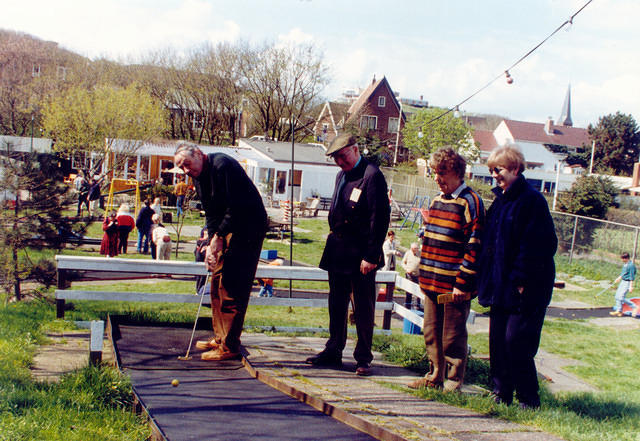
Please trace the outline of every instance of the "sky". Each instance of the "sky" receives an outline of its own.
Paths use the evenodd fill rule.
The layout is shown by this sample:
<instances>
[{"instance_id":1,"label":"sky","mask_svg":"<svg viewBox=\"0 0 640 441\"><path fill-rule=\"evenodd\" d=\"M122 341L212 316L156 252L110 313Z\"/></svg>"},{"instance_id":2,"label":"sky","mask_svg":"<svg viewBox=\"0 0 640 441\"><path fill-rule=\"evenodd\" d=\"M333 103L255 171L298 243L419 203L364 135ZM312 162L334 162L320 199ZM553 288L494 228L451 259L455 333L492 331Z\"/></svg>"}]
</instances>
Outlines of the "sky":
<instances>
[{"instance_id":1,"label":"sky","mask_svg":"<svg viewBox=\"0 0 640 441\"><path fill-rule=\"evenodd\" d=\"M4 0L0 16L0 28L27 33L94 59L104 57L116 60L136 60L152 51L168 47L184 50L209 42L245 40L256 44L267 42L296 42L313 43L323 55L331 80L322 95L329 100L336 100L345 89L365 88L373 78L386 77L392 87L401 97L427 100L432 106L451 107L467 99L532 49L590 0L421 0L369 1L351 0L88 0ZM503 77L461 105L461 112L495 114L511 119L543 123L549 116L557 122L570 84L574 127L596 124L599 117L620 111L640 121L640 25L640 0L593 0L573 21L509 72L515 81L509 85Z\"/></svg>"}]
</instances>

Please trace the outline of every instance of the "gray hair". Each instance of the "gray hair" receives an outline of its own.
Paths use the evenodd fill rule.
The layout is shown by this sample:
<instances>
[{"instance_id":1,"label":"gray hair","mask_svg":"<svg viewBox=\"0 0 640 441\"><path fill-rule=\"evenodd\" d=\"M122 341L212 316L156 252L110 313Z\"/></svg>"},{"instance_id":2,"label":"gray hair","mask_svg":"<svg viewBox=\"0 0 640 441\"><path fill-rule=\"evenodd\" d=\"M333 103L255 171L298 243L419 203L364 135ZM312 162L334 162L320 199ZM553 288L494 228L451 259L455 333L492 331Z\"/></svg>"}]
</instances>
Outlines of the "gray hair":
<instances>
[{"instance_id":1,"label":"gray hair","mask_svg":"<svg viewBox=\"0 0 640 441\"><path fill-rule=\"evenodd\" d=\"M195 144L188 142L184 141L180 141L177 145L176 149L174 153L174 156L178 154L178 153L185 152L189 156L193 156L197 154L197 152L201 152L200 148Z\"/></svg>"}]
</instances>

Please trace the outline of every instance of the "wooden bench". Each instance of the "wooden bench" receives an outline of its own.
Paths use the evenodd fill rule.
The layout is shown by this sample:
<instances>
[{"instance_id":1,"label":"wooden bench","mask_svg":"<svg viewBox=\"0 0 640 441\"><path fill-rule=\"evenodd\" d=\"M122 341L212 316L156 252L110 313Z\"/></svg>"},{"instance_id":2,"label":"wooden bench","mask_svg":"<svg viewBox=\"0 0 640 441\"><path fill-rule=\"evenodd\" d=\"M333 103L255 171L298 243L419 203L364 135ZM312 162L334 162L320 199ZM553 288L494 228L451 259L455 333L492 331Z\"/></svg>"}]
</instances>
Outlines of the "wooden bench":
<instances>
[{"instance_id":1,"label":"wooden bench","mask_svg":"<svg viewBox=\"0 0 640 441\"><path fill-rule=\"evenodd\" d=\"M186 293L172 294L145 292L124 292L75 290L69 289L74 281L92 280L140 278L142 276L153 278L170 277L194 278L198 276L206 276L207 271L203 263L179 261L168 261L56 255L58 279L55 293L58 318L64 318L65 302L69 300L128 301L159 302L194 303L200 302L200 296ZM327 271L311 267L259 265L256 274L256 278L264 278L311 281L328 281ZM377 302L376 309L384 310L383 329L390 329L392 313L397 305L393 303L393 291L398 279L396 271L377 271L375 282L386 285L386 296L383 302ZM327 299L318 299L266 297L252 297L249 303L253 305L268 305L308 307L327 307ZM418 286L406 280L413 285Z\"/></svg>"}]
</instances>

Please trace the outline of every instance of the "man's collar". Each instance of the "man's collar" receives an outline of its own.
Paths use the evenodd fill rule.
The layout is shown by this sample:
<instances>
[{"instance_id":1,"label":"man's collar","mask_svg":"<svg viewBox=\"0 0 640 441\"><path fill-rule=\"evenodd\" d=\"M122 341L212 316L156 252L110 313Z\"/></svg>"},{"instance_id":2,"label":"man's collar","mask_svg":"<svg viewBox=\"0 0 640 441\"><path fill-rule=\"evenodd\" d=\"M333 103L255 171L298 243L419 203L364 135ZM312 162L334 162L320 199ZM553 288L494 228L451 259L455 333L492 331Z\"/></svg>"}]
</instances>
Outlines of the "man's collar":
<instances>
[{"instance_id":1,"label":"man's collar","mask_svg":"<svg viewBox=\"0 0 640 441\"><path fill-rule=\"evenodd\" d=\"M454 191L449 195L452 199L456 199L465 188L467 188L466 182L462 181L461 185ZM442 195L445 195L443 194L445 193L441 192Z\"/></svg>"}]
</instances>

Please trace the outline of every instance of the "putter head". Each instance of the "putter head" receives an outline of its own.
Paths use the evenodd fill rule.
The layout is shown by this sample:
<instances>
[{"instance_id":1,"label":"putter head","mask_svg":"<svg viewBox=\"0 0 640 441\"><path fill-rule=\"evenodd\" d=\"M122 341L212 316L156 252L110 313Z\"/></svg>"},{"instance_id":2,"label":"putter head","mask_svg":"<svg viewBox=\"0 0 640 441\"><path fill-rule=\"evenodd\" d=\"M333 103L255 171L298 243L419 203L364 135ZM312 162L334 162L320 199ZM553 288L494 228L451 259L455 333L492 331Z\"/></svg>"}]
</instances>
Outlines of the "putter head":
<instances>
[{"instance_id":1,"label":"putter head","mask_svg":"<svg viewBox=\"0 0 640 441\"><path fill-rule=\"evenodd\" d=\"M178 356L177 359L183 361L187 361L192 359L192 357L190 356Z\"/></svg>"}]
</instances>

